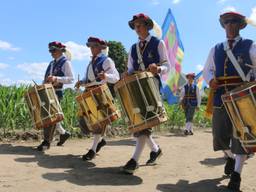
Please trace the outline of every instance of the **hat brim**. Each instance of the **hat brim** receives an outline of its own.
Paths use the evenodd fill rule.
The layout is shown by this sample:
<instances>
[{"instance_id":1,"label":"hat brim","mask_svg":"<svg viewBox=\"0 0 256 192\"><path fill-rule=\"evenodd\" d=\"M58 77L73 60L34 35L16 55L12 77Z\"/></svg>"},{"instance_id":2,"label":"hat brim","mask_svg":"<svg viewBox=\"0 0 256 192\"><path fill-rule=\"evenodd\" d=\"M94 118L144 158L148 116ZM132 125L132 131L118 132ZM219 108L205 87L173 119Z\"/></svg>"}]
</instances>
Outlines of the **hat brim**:
<instances>
[{"instance_id":1,"label":"hat brim","mask_svg":"<svg viewBox=\"0 0 256 192\"><path fill-rule=\"evenodd\" d=\"M103 45L99 43L95 42L88 42L86 43L87 47L97 47L95 46L102 48L103 49L107 48L107 45Z\"/></svg>"},{"instance_id":2,"label":"hat brim","mask_svg":"<svg viewBox=\"0 0 256 192\"><path fill-rule=\"evenodd\" d=\"M135 29L135 25L134 25L136 21L141 20L144 22L147 27L148 31L149 30L153 29L153 24L154 26L153 21L153 20L149 18L147 19L138 18L134 20L135 19L133 19L128 22L130 28L133 30Z\"/></svg>"},{"instance_id":3,"label":"hat brim","mask_svg":"<svg viewBox=\"0 0 256 192\"><path fill-rule=\"evenodd\" d=\"M55 46L51 46L50 48L49 46L49 51L58 50L64 52L65 50L65 48L60 48Z\"/></svg>"},{"instance_id":4,"label":"hat brim","mask_svg":"<svg viewBox=\"0 0 256 192\"><path fill-rule=\"evenodd\" d=\"M224 24L226 19L231 18L235 18L240 20L240 30L245 28L247 25L247 23L245 19L245 16L242 15L237 13L231 12L223 14L222 14L219 19L219 21L222 27L225 28L225 24Z\"/></svg>"},{"instance_id":5,"label":"hat brim","mask_svg":"<svg viewBox=\"0 0 256 192\"><path fill-rule=\"evenodd\" d=\"M189 74L187 75L186 76L187 79L190 77L194 79L195 77L195 75Z\"/></svg>"}]
</instances>

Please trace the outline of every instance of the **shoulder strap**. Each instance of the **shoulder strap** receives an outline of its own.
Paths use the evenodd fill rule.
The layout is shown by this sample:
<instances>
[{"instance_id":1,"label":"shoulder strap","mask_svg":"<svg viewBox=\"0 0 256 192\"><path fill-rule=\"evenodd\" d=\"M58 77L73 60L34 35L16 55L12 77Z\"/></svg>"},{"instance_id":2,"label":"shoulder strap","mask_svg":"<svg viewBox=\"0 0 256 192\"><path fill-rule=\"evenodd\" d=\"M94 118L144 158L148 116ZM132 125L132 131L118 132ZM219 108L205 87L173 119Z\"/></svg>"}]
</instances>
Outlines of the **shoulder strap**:
<instances>
[{"instance_id":1,"label":"shoulder strap","mask_svg":"<svg viewBox=\"0 0 256 192\"><path fill-rule=\"evenodd\" d=\"M239 75L242 79L244 81L249 81L246 77L243 70L241 68L237 60L231 50L227 42L225 42L224 44L223 42L224 48L224 49L226 52L228 57L235 68Z\"/></svg>"},{"instance_id":2,"label":"shoulder strap","mask_svg":"<svg viewBox=\"0 0 256 192\"><path fill-rule=\"evenodd\" d=\"M145 71L145 66L143 62L142 57L139 46L139 43L137 43L136 46L136 50L138 58L138 63L142 71Z\"/></svg>"}]
</instances>

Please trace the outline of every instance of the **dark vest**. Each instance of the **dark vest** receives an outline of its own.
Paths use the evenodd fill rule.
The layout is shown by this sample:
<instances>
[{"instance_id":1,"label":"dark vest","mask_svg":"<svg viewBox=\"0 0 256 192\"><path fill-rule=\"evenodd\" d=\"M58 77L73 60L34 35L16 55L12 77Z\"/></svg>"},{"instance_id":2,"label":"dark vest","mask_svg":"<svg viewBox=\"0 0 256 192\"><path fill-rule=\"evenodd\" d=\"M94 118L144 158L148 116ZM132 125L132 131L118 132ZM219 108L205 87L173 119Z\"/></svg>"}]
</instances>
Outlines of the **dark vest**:
<instances>
[{"instance_id":1,"label":"dark vest","mask_svg":"<svg viewBox=\"0 0 256 192\"><path fill-rule=\"evenodd\" d=\"M224 47L223 43L222 43L215 45L215 52L214 56L215 70L216 68L215 74L216 78L222 77L239 76L235 68L229 59L228 59L226 63L225 62L227 55L224 49ZM233 53L240 65L242 70L244 71L245 75L249 72L251 68L245 65L246 64L252 65L252 60L251 62L249 51L253 41L248 39L241 39L234 47L232 50ZM225 87L221 87L216 90L214 97L214 106L222 106L221 94L222 95L226 93ZM230 86L229 85L228 90L231 90L236 87Z\"/></svg>"},{"instance_id":2,"label":"dark vest","mask_svg":"<svg viewBox=\"0 0 256 192\"><path fill-rule=\"evenodd\" d=\"M51 65L53 65L52 74L52 76L62 77L65 76L65 75L62 70L63 65L64 65L67 60L67 58L65 57L63 57L56 62L54 60L50 62L50 63L47 68L45 75L45 82L47 78L50 74ZM62 87L63 89L63 85L62 83L58 83L58 85L53 87L56 89L59 89L55 91L57 92L56 93L59 99L61 99L63 96L63 92Z\"/></svg>"},{"instance_id":3,"label":"dark vest","mask_svg":"<svg viewBox=\"0 0 256 192\"><path fill-rule=\"evenodd\" d=\"M190 105L191 106L197 106L198 104L197 100L197 96L196 92L197 88L196 85L192 84L190 87L187 83L184 87L185 91L184 101L184 105L186 106Z\"/></svg>"},{"instance_id":4,"label":"dark vest","mask_svg":"<svg viewBox=\"0 0 256 192\"><path fill-rule=\"evenodd\" d=\"M147 44L142 54L142 59L146 69L147 67L148 69L149 64L156 63L156 64L160 62L160 56L158 50L158 46L160 42L161 41L157 38L153 36L152 36L150 40ZM140 66L138 62L138 57L136 48L136 44L135 43L132 47L131 52L131 56L133 60L133 67L135 71L136 71L140 70ZM154 76L158 79L159 83L159 87L163 86L161 84L160 76L158 75Z\"/></svg>"},{"instance_id":5,"label":"dark vest","mask_svg":"<svg viewBox=\"0 0 256 192\"><path fill-rule=\"evenodd\" d=\"M103 64L108 57L102 54L101 56L97 57L97 58L94 63L93 65L92 63L93 72L96 78L97 83L98 82L101 81L98 77L97 79L98 74L105 69L103 69ZM107 84L113 97L115 97L114 84L108 83ZM88 71L89 67L88 65L87 72L87 83L91 82L88 78Z\"/></svg>"}]
</instances>

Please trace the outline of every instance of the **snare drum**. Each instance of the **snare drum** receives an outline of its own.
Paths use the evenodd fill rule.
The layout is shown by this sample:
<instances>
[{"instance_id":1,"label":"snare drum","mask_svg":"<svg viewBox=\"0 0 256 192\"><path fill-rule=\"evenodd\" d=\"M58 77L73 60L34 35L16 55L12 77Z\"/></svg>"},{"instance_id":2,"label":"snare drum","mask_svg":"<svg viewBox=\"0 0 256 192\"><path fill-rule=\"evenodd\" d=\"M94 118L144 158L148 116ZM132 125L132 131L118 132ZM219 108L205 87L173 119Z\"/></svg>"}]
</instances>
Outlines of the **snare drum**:
<instances>
[{"instance_id":1,"label":"snare drum","mask_svg":"<svg viewBox=\"0 0 256 192\"><path fill-rule=\"evenodd\" d=\"M222 96L222 100L232 122L233 126L233 131L234 137L239 139L244 149L248 152L256 152L256 82L250 82L235 89L229 92Z\"/></svg>"},{"instance_id":2,"label":"snare drum","mask_svg":"<svg viewBox=\"0 0 256 192\"><path fill-rule=\"evenodd\" d=\"M25 100L27 104L32 118L33 126L37 129L48 127L57 123L63 120L64 116L60 105L54 89L52 85L53 84L44 84L42 85L36 85L30 88L25 95Z\"/></svg>"},{"instance_id":3,"label":"snare drum","mask_svg":"<svg viewBox=\"0 0 256 192\"><path fill-rule=\"evenodd\" d=\"M114 102L113 98L107 85L108 84L101 84L103 85L91 86L92 87L85 86L87 87L85 92L76 97L76 100L78 103L83 116L88 128L91 132L100 132L105 129L106 125L114 121L119 118L119 114Z\"/></svg>"},{"instance_id":4,"label":"snare drum","mask_svg":"<svg viewBox=\"0 0 256 192\"><path fill-rule=\"evenodd\" d=\"M125 115L125 119L128 124L128 129L133 133L158 125L168 120L165 112L157 83L155 80L153 75L149 72L139 72L133 75L127 76L122 79L116 84L114 88L116 92L119 99L120 99L122 108Z\"/></svg>"}]
</instances>

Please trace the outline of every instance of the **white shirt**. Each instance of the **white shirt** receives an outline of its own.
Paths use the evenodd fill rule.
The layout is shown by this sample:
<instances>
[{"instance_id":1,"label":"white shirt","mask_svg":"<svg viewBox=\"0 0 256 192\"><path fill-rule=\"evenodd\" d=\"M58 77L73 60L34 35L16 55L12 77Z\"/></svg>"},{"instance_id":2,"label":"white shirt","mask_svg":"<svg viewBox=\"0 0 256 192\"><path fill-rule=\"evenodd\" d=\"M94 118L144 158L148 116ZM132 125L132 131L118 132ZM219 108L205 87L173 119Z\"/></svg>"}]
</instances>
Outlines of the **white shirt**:
<instances>
[{"instance_id":1,"label":"white shirt","mask_svg":"<svg viewBox=\"0 0 256 192\"><path fill-rule=\"evenodd\" d=\"M170 67L169 62L167 51L165 44L163 40L160 40L160 42L158 46L158 51L160 59L160 62L165 61L167 62L162 63L161 66L159 66L161 69L161 74L165 74L169 72L170 68L168 67ZM131 53L132 47L129 52L128 61L128 73L132 73L134 71L133 64L133 59L131 55ZM148 43L150 41L152 36L150 35L147 35L149 36L145 39ZM140 40L136 43L139 44Z\"/></svg>"},{"instance_id":2,"label":"white shirt","mask_svg":"<svg viewBox=\"0 0 256 192\"><path fill-rule=\"evenodd\" d=\"M200 92L198 87L196 85L196 91L197 103L197 107L200 107L201 103L201 97ZM182 101L183 97L184 99L185 93L185 86L183 86L183 88L181 90L180 97L180 101Z\"/></svg>"},{"instance_id":3,"label":"white shirt","mask_svg":"<svg viewBox=\"0 0 256 192\"><path fill-rule=\"evenodd\" d=\"M106 79L103 80L99 83L104 83L106 82L111 83L113 84L117 82L120 78L119 74L115 66L115 64L113 60L109 57L107 57L107 59L103 62L102 66L105 73ZM96 78L93 71L92 62L90 62L88 66L88 80L93 81L97 80L96 79ZM85 83L86 79L87 71L86 69L84 78L81 80ZM103 54L101 53L96 56L96 59Z\"/></svg>"},{"instance_id":4,"label":"white shirt","mask_svg":"<svg viewBox=\"0 0 256 192\"><path fill-rule=\"evenodd\" d=\"M215 66L214 59L215 51L215 47L214 47L211 49L204 67L203 72L203 77L205 81L209 84L210 80L214 78L215 76ZM249 52L250 58L252 62L252 65L255 66L255 69L252 69L247 75L247 77L251 75L252 73L256 78L256 43L254 42L251 46ZM238 36L234 39L233 48L236 45L241 38L242 37Z\"/></svg>"},{"instance_id":5,"label":"white shirt","mask_svg":"<svg viewBox=\"0 0 256 192\"><path fill-rule=\"evenodd\" d=\"M58 83L69 84L73 83L74 77L73 79L73 74L71 64L72 63L68 60L63 64L62 69L61 69L64 74L64 76L62 77L57 76L57 81ZM54 62L51 63L50 75L52 75L53 66ZM63 55L61 56L60 57L56 59L56 63L57 62L64 57L66 56Z\"/></svg>"}]
</instances>

